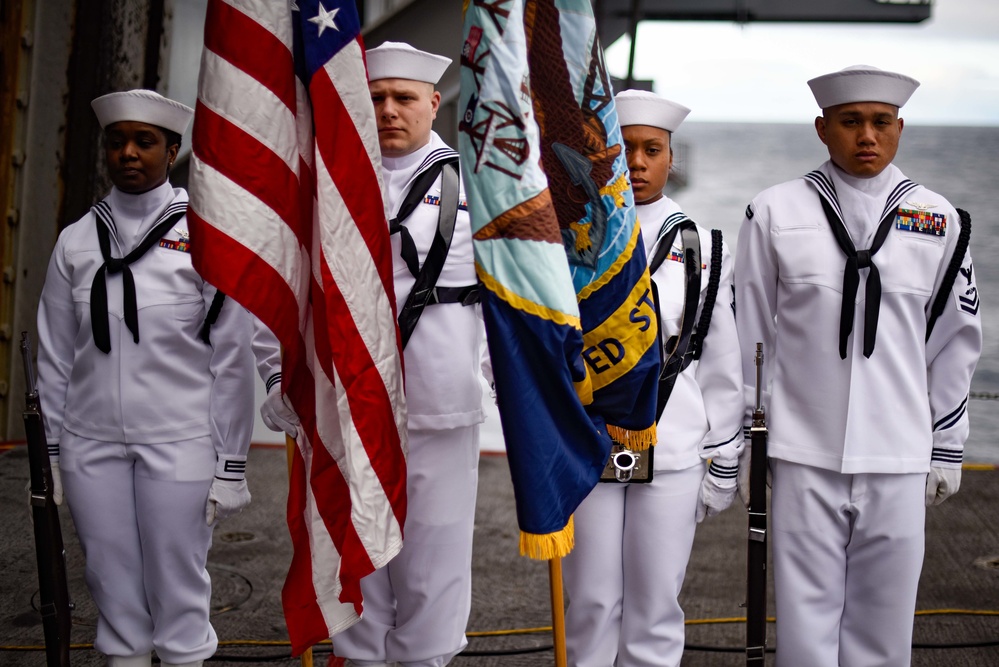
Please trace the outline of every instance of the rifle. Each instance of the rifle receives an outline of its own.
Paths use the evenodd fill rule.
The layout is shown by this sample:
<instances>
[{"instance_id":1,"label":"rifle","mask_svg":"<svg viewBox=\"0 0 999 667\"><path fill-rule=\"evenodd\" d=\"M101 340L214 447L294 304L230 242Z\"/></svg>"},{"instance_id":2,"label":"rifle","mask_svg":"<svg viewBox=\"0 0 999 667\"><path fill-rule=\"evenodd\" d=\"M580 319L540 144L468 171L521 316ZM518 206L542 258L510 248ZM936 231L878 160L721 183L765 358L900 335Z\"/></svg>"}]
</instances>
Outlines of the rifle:
<instances>
[{"instance_id":1,"label":"rifle","mask_svg":"<svg viewBox=\"0 0 999 667\"><path fill-rule=\"evenodd\" d=\"M767 430L764 406L762 405L761 394L763 355L762 343L758 342L755 356L756 382L755 407L752 420L751 438L748 522L747 593L746 655L748 666L765 665L766 639L767 576L767 506L766 487L768 463L767 458Z\"/></svg>"},{"instance_id":2,"label":"rifle","mask_svg":"<svg viewBox=\"0 0 999 667\"><path fill-rule=\"evenodd\" d=\"M72 605L69 597L64 548L58 511L53 498L53 481L39 397L35 382L31 357L31 348L27 332L22 332L21 348L26 380L26 405L23 415L29 457L31 514L33 521L39 584L39 597L46 650L47 667L70 667L69 655Z\"/></svg>"}]
</instances>

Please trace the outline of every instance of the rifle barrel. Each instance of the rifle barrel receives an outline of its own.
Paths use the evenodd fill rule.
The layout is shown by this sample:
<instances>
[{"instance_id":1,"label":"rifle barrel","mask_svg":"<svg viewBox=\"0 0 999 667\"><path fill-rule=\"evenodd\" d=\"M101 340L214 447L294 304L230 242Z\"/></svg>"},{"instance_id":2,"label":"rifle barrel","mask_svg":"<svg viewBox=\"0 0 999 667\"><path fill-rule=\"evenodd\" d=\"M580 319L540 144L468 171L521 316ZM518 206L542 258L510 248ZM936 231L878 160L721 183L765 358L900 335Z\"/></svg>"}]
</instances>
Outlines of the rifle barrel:
<instances>
[{"instance_id":1,"label":"rifle barrel","mask_svg":"<svg viewBox=\"0 0 999 667\"><path fill-rule=\"evenodd\" d=\"M53 483L41 408L31 360L31 347L27 332L22 332L21 349L26 381L25 408L23 416L29 459L30 497L39 584L39 598L46 649L46 667L70 667L69 650L72 621L64 549L58 511L53 498Z\"/></svg>"},{"instance_id":2,"label":"rifle barrel","mask_svg":"<svg viewBox=\"0 0 999 667\"><path fill-rule=\"evenodd\" d=\"M27 332L23 331L21 334L20 346L26 381L26 394L32 398L37 396L37 392L34 373L34 369L31 357L31 347Z\"/></svg>"}]
</instances>

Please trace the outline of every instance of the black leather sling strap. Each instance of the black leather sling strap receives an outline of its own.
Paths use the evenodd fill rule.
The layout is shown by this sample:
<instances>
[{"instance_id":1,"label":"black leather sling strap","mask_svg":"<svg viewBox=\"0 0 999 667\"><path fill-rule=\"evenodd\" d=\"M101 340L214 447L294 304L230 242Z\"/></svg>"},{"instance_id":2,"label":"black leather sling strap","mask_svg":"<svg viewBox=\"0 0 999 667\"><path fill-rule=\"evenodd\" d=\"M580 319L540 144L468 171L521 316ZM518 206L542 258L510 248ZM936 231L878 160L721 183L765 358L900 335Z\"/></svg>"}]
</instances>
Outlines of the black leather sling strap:
<instances>
[{"instance_id":1,"label":"black leather sling strap","mask_svg":"<svg viewBox=\"0 0 999 667\"><path fill-rule=\"evenodd\" d=\"M703 349L703 344L709 329L720 283L721 269L723 258L723 236L721 230L713 229L711 232L712 242L711 267L709 273L709 281L701 314L691 344L693 348L691 357L695 360L700 359Z\"/></svg>"},{"instance_id":2,"label":"black leather sling strap","mask_svg":"<svg viewBox=\"0 0 999 667\"><path fill-rule=\"evenodd\" d=\"M112 257L110 251L110 233L106 224L99 215L95 215L95 220L100 248L104 262L95 274L91 288L91 301L90 305L93 337L97 348L107 354L111 350L106 281L106 274L122 273L123 283L123 299L124 321L132 335L135 343L139 343L139 331L134 278L129 266L140 258L169 231L171 227L186 214L186 210L180 210L157 223L136 248L120 259Z\"/></svg>"},{"instance_id":3,"label":"black leather sling strap","mask_svg":"<svg viewBox=\"0 0 999 667\"><path fill-rule=\"evenodd\" d=\"M658 384L657 399L657 420L662 414L678 375L689 362L688 358L696 311L699 302L701 279L701 257L699 237L696 227L692 221L686 220L676 224L662 236L649 266L650 276L661 266L671 248L678 232L681 236L683 247L683 261L685 276L685 294L679 335L672 337L665 342L666 356L663 362ZM657 314L659 320L659 299L657 286L653 280L652 285Z\"/></svg>"},{"instance_id":4,"label":"black leather sling strap","mask_svg":"<svg viewBox=\"0 0 999 667\"><path fill-rule=\"evenodd\" d=\"M950 297L950 293L953 287L970 244L971 226L971 216L967 211L958 208L960 228L959 237L953 254L946 270L938 292L932 304L925 337L925 341L928 341L937 320L943 312Z\"/></svg>"},{"instance_id":5,"label":"black leather sling strap","mask_svg":"<svg viewBox=\"0 0 999 667\"><path fill-rule=\"evenodd\" d=\"M839 337L839 348L841 359L846 359L848 338L854 327L854 318L856 297L859 286L859 271L866 268L869 272L865 290L864 346L863 353L866 358L870 357L875 347L881 299L881 283L879 269L872 259L884 244L893 225L897 212L897 207L888 211L879 224L870 248L866 250L857 250L842 220L824 196L819 198L837 243L847 258L844 272L843 289Z\"/></svg>"},{"instance_id":6,"label":"black leather sling strap","mask_svg":"<svg viewBox=\"0 0 999 667\"><path fill-rule=\"evenodd\" d=\"M440 301L436 284L444 265L453 236L458 207L458 186L457 159L440 162L442 183L437 231L422 268L417 267L415 283L398 317L402 344L405 348L425 307ZM390 234L398 230L402 237L402 255L412 273L418 261L415 245L402 223L421 201L436 177L427 183L424 178L429 171L435 170L436 165L419 176L414 183L405 199L399 215L390 224ZM407 212L406 207L409 201L415 201ZM408 252L407 245L412 249Z\"/></svg>"}]
</instances>

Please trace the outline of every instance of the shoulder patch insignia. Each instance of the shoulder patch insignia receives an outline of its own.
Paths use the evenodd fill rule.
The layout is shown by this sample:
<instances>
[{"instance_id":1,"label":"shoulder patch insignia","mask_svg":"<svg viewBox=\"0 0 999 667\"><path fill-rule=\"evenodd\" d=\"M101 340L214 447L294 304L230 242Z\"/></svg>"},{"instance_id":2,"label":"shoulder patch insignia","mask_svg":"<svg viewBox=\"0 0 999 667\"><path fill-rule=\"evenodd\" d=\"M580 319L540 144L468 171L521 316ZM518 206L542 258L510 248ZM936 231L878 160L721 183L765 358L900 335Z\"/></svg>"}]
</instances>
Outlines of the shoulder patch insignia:
<instances>
[{"instance_id":1,"label":"shoulder patch insignia","mask_svg":"<svg viewBox=\"0 0 999 667\"><path fill-rule=\"evenodd\" d=\"M969 264L966 268L961 268L959 276L955 282L954 291L957 298L958 307L963 311L973 316L977 316L980 308L980 301L975 282L973 265Z\"/></svg>"},{"instance_id":2,"label":"shoulder patch insignia","mask_svg":"<svg viewBox=\"0 0 999 667\"><path fill-rule=\"evenodd\" d=\"M900 230L919 233L941 237L946 235L947 223L946 215L938 213L932 213L922 209L909 209L900 207L897 212L895 222L895 227Z\"/></svg>"},{"instance_id":3,"label":"shoulder patch insignia","mask_svg":"<svg viewBox=\"0 0 999 667\"><path fill-rule=\"evenodd\" d=\"M752 204L748 204L746 208L745 215L747 219L752 219L754 216L754 212L752 208Z\"/></svg>"}]
</instances>

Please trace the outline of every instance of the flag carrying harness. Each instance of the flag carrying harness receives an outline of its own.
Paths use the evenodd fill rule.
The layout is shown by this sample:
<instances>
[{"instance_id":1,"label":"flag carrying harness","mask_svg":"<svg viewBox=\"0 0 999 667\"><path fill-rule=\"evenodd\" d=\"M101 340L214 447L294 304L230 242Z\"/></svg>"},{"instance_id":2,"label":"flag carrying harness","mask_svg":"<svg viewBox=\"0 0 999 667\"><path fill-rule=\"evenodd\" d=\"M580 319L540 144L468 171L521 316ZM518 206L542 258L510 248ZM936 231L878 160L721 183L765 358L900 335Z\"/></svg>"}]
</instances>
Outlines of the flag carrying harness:
<instances>
[{"instance_id":1,"label":"flag carrying harness","mask_svg":"<svg viewBox=\"0 0 999 667\"><path fill-rule=\"evenodd\" d=\"M711 264L704 304L700 318L695 326L694 322L699 301L702 268L699 236L694 222L688 218L684 218L663 233L649 264L650 277L658 270L671 250L678 232L682 241L685 278L685 294L679 334L667 338L662 348L665 354L659 379L657 402L657 420L661 417L678 375L689 366L690 362L700 358L710 324L720 282L722 258L722 234L720 230L712 230ZM662 324L660 313L658 289L653 279L652 285L657 317L661 329Z\"/></svg>"},{"instance_id":2,"label":"flag carrying harness","mask_svg":"<svg viewBox=\"0 0 999 667\"><path fill-rule=\"evenodd\" d=\"M402 343L405 348L426 306L442 303L461 303L464 307L476 303L480 300L478 284L460 287L437 287L436 283L443 269L453 237L458 208L459 184L457 168L457 157L436 162L418 176L405 197L395 218L390 221L390 234L399 234L401 241L401 256L416 281L398 317ZM437 231L422 267L420 267L416 246L409 231L403 223L423 200L426 193L437 179L439 174L442 181Z\"/></svg>"}]
</instances>

